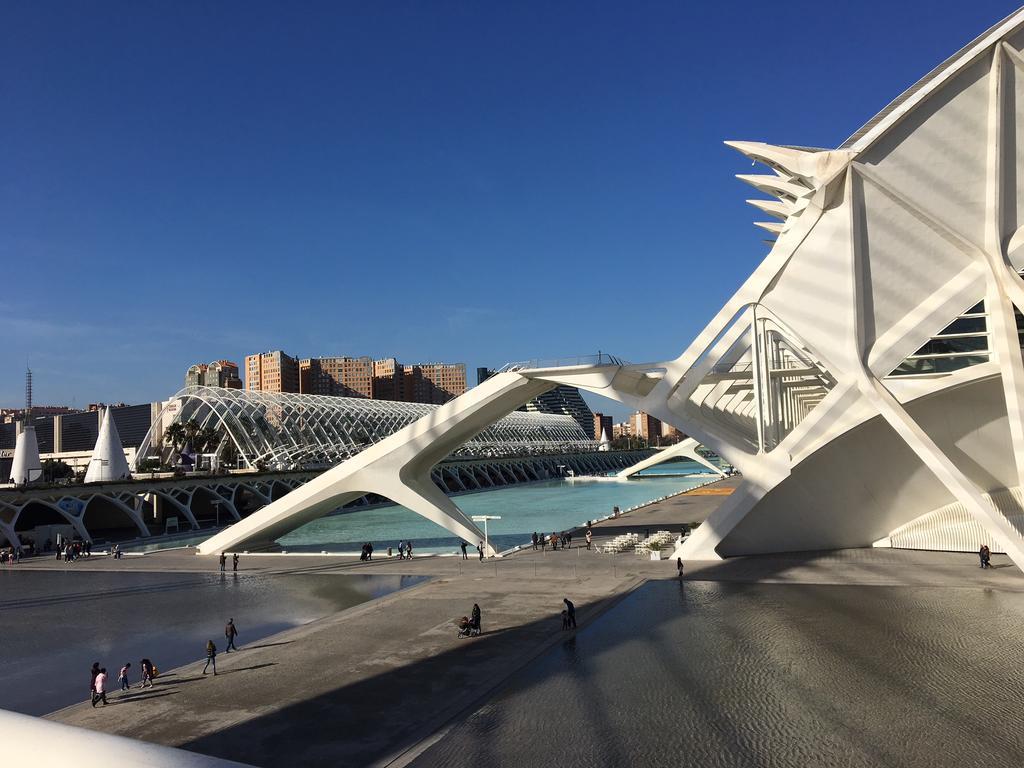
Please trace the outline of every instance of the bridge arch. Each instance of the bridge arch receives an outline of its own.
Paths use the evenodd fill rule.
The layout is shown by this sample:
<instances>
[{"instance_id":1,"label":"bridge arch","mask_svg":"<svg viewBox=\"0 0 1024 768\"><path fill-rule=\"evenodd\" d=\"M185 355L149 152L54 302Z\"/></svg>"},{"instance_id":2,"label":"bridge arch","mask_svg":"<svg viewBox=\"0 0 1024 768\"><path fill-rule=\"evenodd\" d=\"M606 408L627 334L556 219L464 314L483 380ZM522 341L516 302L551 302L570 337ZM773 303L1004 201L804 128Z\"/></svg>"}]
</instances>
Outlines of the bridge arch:
<instances>
[{"instance_id":1,"label":"bridge arch","mask_svg":"<svg viewBox=\"0 0 1024 768\"><path fill-rule=\"evenodd\" d=\"M21 506L10 525L16 535L31 530L40 525L71 525L78 537L84 540L88 539L88 533L78 517L66 512L57 505L44 500L33 499Z\"/></svg>"},{"instance_id":2,"label":"bridge arch","mask_svg":"<svg viewBox=\"0 0 1024 768\"><path fill-rule=\"evenodd\" d=\"M149 536L149 530L137 512L118 500L106 495L96 494L89 498L80 514L82 527L89 533L90 540L104 539L113 541L133 538L138 535Z\"/></svg>"},{"instance_id":3,"label":"bridge arch","mask_svg":"<svg viewBox=\"0 0 1024 768\"><path fill-rule=\"evenodd\" d=\"M171 493L155 488L150 488L147 493L159 500L160 503L170 505L173 511L180 514L186 521L189 525L191 530L198 530L199 526L192 512L187 503L183 503ZM155 521L160 525L168 518L167 509L161 509L154 512Z\"/></svg>"}]
</instances>

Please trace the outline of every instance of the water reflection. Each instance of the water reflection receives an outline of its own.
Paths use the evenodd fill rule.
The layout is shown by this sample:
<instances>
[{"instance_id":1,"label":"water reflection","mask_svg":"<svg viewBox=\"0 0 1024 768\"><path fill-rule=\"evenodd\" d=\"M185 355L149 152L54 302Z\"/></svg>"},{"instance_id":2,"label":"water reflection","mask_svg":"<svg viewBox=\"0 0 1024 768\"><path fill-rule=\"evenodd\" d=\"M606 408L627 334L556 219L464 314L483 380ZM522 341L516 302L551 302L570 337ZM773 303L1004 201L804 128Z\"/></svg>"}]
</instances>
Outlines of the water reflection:
<instances>
[{"instance_id":1,"label":"water reflection","mask_svg":"<svg viewBox=\"0 0 1024 768\"><path fill-rule=\"evenodd\" d=\"M539 659L504 692L458 726L417 761L416 766L455 766L482 762L497 766L547 765L554 757L562 765L833 766L1024 764L1024 732L1018 720L1024 700L1024 646L1019 634L1024 595L990 590L960 589L723 584L667 581L647 585L590 626Z\"/></svg>"},{"instance_id":2,"label":"water reflection","mask_svg":"<svg viewBox=\"0 0 1024 768\"><path fill-rule=\"evenodd\" d=\"M228 618L234 618L240 633L237 643L242 648L269 636L424 580L420 577L364 575L285 575L109 573L0 571L0 700L0 708L40 715L87 698L87 671L94 660L107 668L113 689L119 666L130 660L136 683L140 658L151 658L162 671L202 657L207 638L223 646L223 628Z\"/></svg>"}]
</instances>

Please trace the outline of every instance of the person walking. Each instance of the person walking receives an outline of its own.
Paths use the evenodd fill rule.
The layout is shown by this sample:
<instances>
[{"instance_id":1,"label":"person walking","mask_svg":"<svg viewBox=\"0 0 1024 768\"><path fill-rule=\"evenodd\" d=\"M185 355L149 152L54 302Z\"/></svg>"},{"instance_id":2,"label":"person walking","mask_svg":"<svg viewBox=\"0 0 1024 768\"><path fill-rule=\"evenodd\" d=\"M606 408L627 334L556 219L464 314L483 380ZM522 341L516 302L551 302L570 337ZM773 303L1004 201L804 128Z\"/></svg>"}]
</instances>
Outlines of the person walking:
<instances>
[{"instance_id":1,"label":"person walking","mask_svg":"<svg viewBox=\"0 0 1024 768\"><path fill-rule=\"evenodd\" d=\"M406 540L406 557L411 560L413 555L413 545L411 540ZM372 545L371 547L371 554L372 552Z\"/></svg>"},{"instance_id":2,"label":"person walking","mask_svg":"<svg viewBox=\"0 0 1024 768\"><path fill-rule=\"evenodd\" d=\"M226 555L223 551L220 555L219 560L220 572L225 572L226 566Z\"/></svg>"},{"instance_id":3,"label":"person walking","mask_svg":"<svg viewBox=\"0 0 1024 768\"><path fill-rule=\"evenodd\" d=\"M146 688L147 681L151 688L154 686L153 680L154 676L153 672L154 668L152 662L147 658L143 658L140 662L142 679L139 688Z\"/></svg>"},{"instance_id":4,"label":"person walking","mask_svg":"<svg viewBox=\"0 0 1024 768\"><path fill-rule=\"evenodd\" d=\"M129 673L131 665L131 662L126 662L119 671L118 680L121 691L129 691L130 689Z\"/></svg>"},{"instance_id":5,"label":"person walking","mask_svg":"<svg viewBox=\"0 0 1024 768\"><path fill-rule=\"evenodd\" d=\"M567 620L567 627L575 628L577 627L575 611L574 605L567 597L562 600L564 601Z\"/></svg>"},{"instance_id":6,"label":"person walking","mask_svg":"<svg viewBox=\"0 0 1024 768\"><path fill-rule=\"evenodd\" d=\"M680 556L677 559L677 576L680 582L683 580L684 570L683 562Z\"/></svg>"},{"instance_id":7,"label":"person walking","mask_svg":"<svg viewBox=\"0 0 1024 768\"><path fill-rule=\"evenodd\" d=\"M481 617L481 611L478 604L474 603L471 613L471 624L476 630L478 634L482 634Z\"/></svg>"},{"instance_id":8,"label":"person walking","mask_svg":"<svg viewBox=\"0 0 1024 768\"><path fill-rule=\"evenodd\" d=\"M404 559L405 548L405 544L404 540L400 540L398 547L398 555L400 560Z\"/></svg>"},{"instance_id":9,"label":"person walking","mask_svg":"<svg viewBox=\"0 0 1024 768\"><path fill-rule=\"evenodd\" d=\"M586 547L588 551L591 549L592 537L593 537L592 530L588 528L585 533Z\"/></svg>"},{"instance_id":10,"label":"person walking","mask_svg":"<svg viewBox=\"0 0 1024 768\"><path fill-rule=\"evenodd\" d=\"M991 560L991 552L989 546L984 544L983 549L983 567L987 569L991 567L990 558Z\"/></svg>"},{"instance_id":11,"label":"person walking","mask_svg":"<svg viewBox=\"0 0 1024 768\"><path fill-rule=\"evenodd\" d=\"M538 544L538 535L535 530L532 535L532 546L533 550L537 550Z\"/></svg>"},{"instance_id":12,"label":"person walking","mask_svg":"<svg viewBox=\"0 0 1024 768\"><path fill-rule=\"evenodd\" d=\"M484 558L483 542L481 540L477 546L478 551L479 559L482 562Z\"/></svg>"},{"instance_id":13,"label":"person walking","mask_svg":"<svg viewBox=\"0 0 1024 768\"><path fill-rule=\"evenodd\" d=\"M239 555L235 552L232 557L233 573L237 573L239 561Z\"/></svg>"},{"instance_id":14,"label":"person walking","mask_svg":"<svg viewBox=\"0 0 1024 768\"><path fill-rule=\"evenodd\" d=\"M462 555L462 560L468 560L467 549L468 544L465 540L461 540L460 547Z\"/></svg>"},{"instance_id":15,"label":"person walking","mask_svg":"<svg viewBox=\"0 0 1024 768\"><path fill-rule=\"evenodd\" d=\"M206 647L207 659L203 672L204 676L206 674L209 667L212 663L213 669L213 674L217 676L216 665L216 656L217 650L215 645L212 640L208 640Z\"/></svg>"},{"instance_id":16,"label":"person walking","mask_svg":"<svg viewBox=\"0 0 1024 768\"><path fill-rule=\"evenodd\" d=\"M984 544L979 547L978 556L979 554L979 567L984 569L985 565L985 546Z\"/></svg>"},{"instance_id":17,"label":"person walking","mask_svg":"<svg viewBox=\"0 0 1024 768\"><path fill-rule=\"evenodd\" d=\"M237 651L234 641L238 634L237 628L233 623L233 618L229 618L224 630L224 632L226 639L226 644L225 653L229 652L233 649Z\"/></svg>"},{"instance_id":18,"label":"person walking","mask_svg":"<svg viewBox=\"0 0 1024 768\"><path fill-rule=\"evenodd\" d=\"M106 692L106 679L107 677L105 668L101 668L95 679L93 686L92 702L92 706L95 707L98 701L102 701L103 705L107 705Z\"/></svg>"},{"instance_id":19,"label":"person walking","mask_svg":"<svg viewBox=\"0 0 1024 768\"><path fill-rule=\"evenodd\" d=\"M95 684L96 678L100 671L100 666L99 662L94 662L91 668L91 677L89 689L91 699L93 698L95 690Z\"/></svg>"}]
</instances>

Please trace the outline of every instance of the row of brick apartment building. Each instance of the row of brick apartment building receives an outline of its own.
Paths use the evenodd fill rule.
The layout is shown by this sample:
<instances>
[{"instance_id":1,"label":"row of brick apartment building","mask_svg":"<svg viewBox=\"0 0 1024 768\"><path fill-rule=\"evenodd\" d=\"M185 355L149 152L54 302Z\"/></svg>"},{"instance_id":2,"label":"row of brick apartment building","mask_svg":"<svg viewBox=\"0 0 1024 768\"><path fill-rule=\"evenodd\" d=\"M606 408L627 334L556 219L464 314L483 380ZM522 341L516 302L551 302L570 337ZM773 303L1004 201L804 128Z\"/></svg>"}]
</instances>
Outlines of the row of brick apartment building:
<instances>
[{"instance_id":1,"label":"row of brick apartment building","mask_svg":"<svg viewBox=\"0 0 1024 768\"><path fill-rule=\"evenodd\" d=\"M369 357L327 357L299 359L278 350L246 356L245 361L245 389L253 391L284 392L335 396L358 397L409 402L444 404L467 390L465 364L430 363L426 364L402 364L394 358L375 360Z\"/></svg>"},{"instance_id":2,"label":"row of brick apartment building","mask_svg":"<svg viewBox=\"0 0 1024 768\"><path fill-rule=\"evenodd\" d=\"M442 404L464 393L467 388L465 364L402 364L392 357L376 360L366 356L356 358L344 356L299 359L276 350L245 357L245 389L253 391L283 392ZM640 437L652 445L672 444L683 437L680 431L643 412L634 412L625 423L614 424L611 416L590 411L575 388L562 385L520 409L571 415L598 441L604 432L611 439L624 437ZM223 359L209 364L197 364L189 367L185 380L186 386L198 385L243 388L237 364ZM478 384L495 372L481 367L477 372Z\"/></svg>"},{"instance_id":3,"label":"row of brick apartment building","mask_svg":"<svg viewBox=\"0 0 1024 768\"><path fill-rule=\"evenodd\" d=\"M595 430L610 427L608 434L611 439L631 437L641 438L652 446L672 444L681 440L684 436L680 430L642 411L632 413L627 421L612 425L611 418L595 413Z\"/></svg>"}]
</instances>

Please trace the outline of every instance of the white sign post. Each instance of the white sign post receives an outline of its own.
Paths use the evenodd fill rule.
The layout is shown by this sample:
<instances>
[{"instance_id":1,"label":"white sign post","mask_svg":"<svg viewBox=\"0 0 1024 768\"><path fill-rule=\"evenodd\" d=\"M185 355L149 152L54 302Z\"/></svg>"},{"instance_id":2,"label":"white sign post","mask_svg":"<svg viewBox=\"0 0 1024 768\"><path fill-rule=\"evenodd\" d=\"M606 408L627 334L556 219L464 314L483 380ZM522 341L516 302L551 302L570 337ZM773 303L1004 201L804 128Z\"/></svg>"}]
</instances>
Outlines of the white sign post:
<instances>
[{"instance_id":1,"label":"white sign post","mask_svg":"<svg viewBox=\"0 0 1024 768\"><path fill-rule=\"evenodd\" d=\"M489 549L488 526L488 520L500 520L502 516L484 515L475 515L470 518L475 522L483 522L485 530L485 551Z\"/></svg>"}]
</instances>

